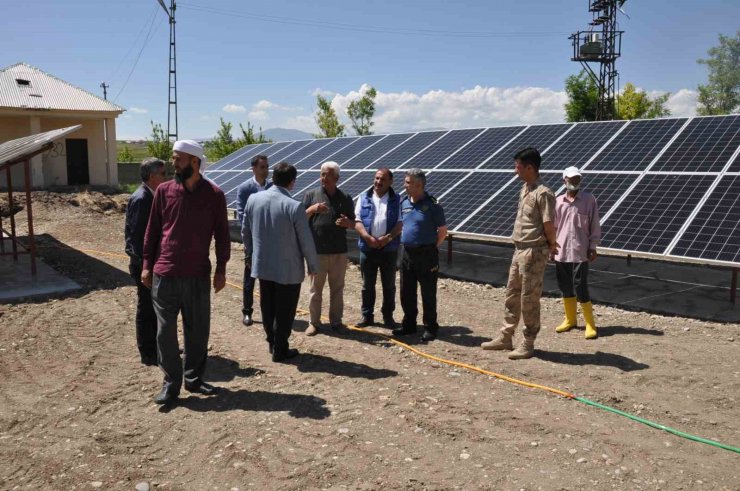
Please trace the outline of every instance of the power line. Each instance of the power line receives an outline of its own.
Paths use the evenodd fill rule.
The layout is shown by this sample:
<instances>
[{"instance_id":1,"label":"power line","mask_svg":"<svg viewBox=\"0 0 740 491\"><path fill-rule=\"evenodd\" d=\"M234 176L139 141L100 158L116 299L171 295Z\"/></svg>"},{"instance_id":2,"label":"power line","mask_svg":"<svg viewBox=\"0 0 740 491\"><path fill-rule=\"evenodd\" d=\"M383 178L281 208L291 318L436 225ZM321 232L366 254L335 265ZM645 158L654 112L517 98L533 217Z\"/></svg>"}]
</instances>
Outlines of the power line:
<instances>
[{"instance_id":1,"label":"power line","mask_svg":"<svg viewBox=\"0 0 740 491\"><path fill-rule=\"evenodd\" d=\"M153 29L155 24L156 16L156 8L154 12L155 13L152 17L147 35L144 41L133 65L124 83L119 91L113 101L117 102L118 97L121 95L128 83L139 61L144 50L148 43L151 39L153 35Z\"/></svg>"},{"instance_id":2,"label":"power line","mask_svg":"<svg viewBox=\"0 0 740 491\"><path fill-rule=\"evenodd\" d=\"M241 11L222 9L187 3L181 3L180 6L187 9L224 16L250 19L279 24L303 26L346 31L414 36L437 37L473 38L520 37L560 37L569 33L552 31L504 32L466 31L451 31L430 29L402 28L383 26L374 26L350 24L267 15Z\"/></svg>"},{"instance_id":3,"label":"power line","mask_svg":"<svg viewBox=\"0 0 740 491\"><path fill-rule=\"evenodd\" d=\"M130 44L128 50L124 56L120 60L116 68L111 73L108 78L110 80L116 80L119 74L119 70L123 67L124 63L132 52L134 47L138 45L141 38L146 29L147 25L149 24L156 13L157 6L155 5L150 16L146 18L139 31L135 38L135 41Z\"/></svg>"}]
</instances>

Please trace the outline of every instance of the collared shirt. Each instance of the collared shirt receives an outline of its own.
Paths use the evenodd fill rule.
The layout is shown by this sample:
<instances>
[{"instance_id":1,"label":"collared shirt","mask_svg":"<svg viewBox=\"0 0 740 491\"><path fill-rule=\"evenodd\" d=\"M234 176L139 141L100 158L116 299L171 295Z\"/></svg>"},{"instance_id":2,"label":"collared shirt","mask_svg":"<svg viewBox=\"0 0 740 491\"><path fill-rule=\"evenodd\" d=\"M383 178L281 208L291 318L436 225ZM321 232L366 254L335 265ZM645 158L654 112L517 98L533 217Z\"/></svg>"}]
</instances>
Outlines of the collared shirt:
<instances>
[{"instance_id":1,"label":"collared shirt","mask_svg":"<svg viewBox=\"0 0 740 491\"><path fill-rule=\"evenodd\" d=\"M306 191L303 198L303 204L306 209L316 203L325 203L330 210L326 213L315 213L309 218L309 222L318 254L335 254L346 253L348 249L347 245L346 228L338 226L335 222L343 215L354 222L355 216L352 198L337 188L333 196L329 196L323 187L319 187Z\"/></svg>"},{"instance_id":2,"label":"collared shirt","mask_svg":"<svg viewBox=\"0 0 740 491\"><path fill-rule=\"evenodd\" d=\"M387 221L388 203L390 194L390 190L381 197L380 198L374 190L373 191L371 199L375 208L375 212L371 228L369 231L370 235L376 238L380 238L388 233L387 226ZM361 213L362 199L358 199L354 211L358 221L360 220ZM399 208L398 215L400 218L400 199L399 202Z\"/></svg>"},{"instance_id":3,"label":"collared shirt","mask_svg":"<svg viewBox=\"0 0 740 491\"><path fill-rule=\"evenodd\" d=\"M438 228L447 225L442 207L437 203L436 199L430 196L425 192L424 196L419 200L413 203L407 195L401 202L401 214L403 222L403 227L401 237L401 242L404 246L415 247L437 244L437 233Z\"/></svg>"},{"instance_id":4,"label":"collared shirt","mask_svg":"<svg viewBox=\"0 0 740 491\"><path fill-rule=\"evenodd\" d=\"M200 179L192 191L173 180L160 184L155 194L150 217L144 241L144 254L143 269L153 270L157 275L175 277L198 277L209 276L211 269L209 256L211 240L215 237L216 247L216 273L224 274L230 255L230 238L224 193L215 184L205 179Z\"/></svg>"},{"instance_id":5,"label":"collared shirt","mask_svg":"<svg viewBox=\"0 0 740 491\"><path fill-rule=\"evenodd\" d=\"M557 241L560 247L558 254L554 257L559 262L579 263L588 261L588 251L596 249L600 242L601 234L597 201L591 193L581 190L575 195L575 199L569 200L566 193L556 198L555 221Z\"/></svg>"},{"instance_id":6,"label":"collared shirt","mask_svg":"<svg viewBox=\"0 0 740 491\"><path fill-rule=\"evenodd\" d=\"M520 191L518 208L512 236L512 241L518 246L526 248L531 247L538 247L547 245L547 239L544 232L544 222L554 222L555 196L551 189L544 185L541 181L537 181L531 185L524 183Z\"/></svg>"}]
</instances>

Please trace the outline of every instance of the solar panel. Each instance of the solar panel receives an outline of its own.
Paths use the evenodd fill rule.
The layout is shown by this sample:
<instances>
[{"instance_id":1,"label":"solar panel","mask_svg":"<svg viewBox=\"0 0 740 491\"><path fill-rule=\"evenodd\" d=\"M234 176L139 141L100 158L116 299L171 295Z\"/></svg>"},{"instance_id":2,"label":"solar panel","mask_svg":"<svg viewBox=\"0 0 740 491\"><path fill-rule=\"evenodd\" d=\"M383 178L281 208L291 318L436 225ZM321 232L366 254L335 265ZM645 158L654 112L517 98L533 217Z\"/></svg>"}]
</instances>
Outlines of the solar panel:
<instances>
[{"instance_id":1,"label":"solar panel","mask_svg":"<svg viewBox=\"0 0 740 491\"><path fill-rule=\"evenodd\" d=\"M270 148L270 153L268 157L270 165L278 164L285 160L302 148L306 146L314 140L305 140L301 141L297 141L293 142L277 151L273 151Z\"/></svg>"},{"instance_id":2,"label":"solar panel","mask_svg":"<svg viewBox=\"0 0 740 491\"><path fill-rule=\"evenodd\" d=\"M583 172L581 188L595 195L597 202L600 217L605 217L614 205L637 179L640 174L629 174L593 173ZM562 194L565 188L561 186L556 192L557 195Z\"/></svg>"},{"instance_id":3,"label":"solar panel","mask_svg":"<svg viewBox=\"0 0 740 491\"><path fill-rule=\"evenodd\" d=\"M678 119L644 120L631 122L588 166L588 170L622 170L629 171L636 170L643 171L687 121L684 117Z\"/></svg>"},{"instance_id":4,"label":"solar panel","mask_svg":"<svg viewBox=\"0 0 740 491\"><path fill-rule=\"evenodd\" d=\"M450 231L475 210L497 191L512 179L512 172L473 172L468 175L455 187L440 196L440 201L444 209L448 227Z\"/></svg>"},{"instance_id":5,"label":"solar panel","mask_svg":"<svg viewBox=\"0 0 740 491\"><path fill-rule=\"evenodd\" d=\"M527 147L533 147L543 152L566 131L574 125L572 124L556 124L552 125L536 125L525 128L526 130L517 136L506 145L480 168L485 169L509 170L513 168L513 156L520 150Z\"/></svg>"},{"instance_id":6,"label":"solar panel","mask_svg":"<svg viewBox=\"0 0 740 491\"><path fill-rule=\"evenodd\" d=\"M484 131L481 135L466 146L443 162L438 168L443 169L472 169L477 167L498 150L502 145L508 141L523 129L523 127L501 127L499 128L490 128Z\"/></svg>"},{"instance_id":7,"label":"solar panel","mask_svg":"<svg viewBox=\"0 0 740 491\"><path fill-rule=\"evenodd\" d=\"M207 170L213 171L220 170L230 170L235 169L241 165L245 164L252 156L256 155L261 151L271 147L274 143L264 143L260 144L256 144L248 145L223 158L212 165L207 167Z\"/></svg>"},{"instance_id":8,"label":"solar panel","mask_svg":"<svg viewBox=\"0 0 740 491\"><path fill-rule=\"evenodd\" d=\"M373 184L375 173L375 171L365 171L357 172L355 175L348 178L345 175L344 169L341 174L341 178L337 186L344 192L349 195L354 199L364 191L370 188Z\"/></svg>"},{"instance_id":9,"label":"solar panel","mask_svg":"<svg viewBox=\"0 0 740 491\"><path fill-rule=\"evenodd\" d=\"M391 151L413 136L413 132L400 134L389 135L385 138L361 153L353 157L341 166L344 169L361 169L365 168L380 158L376 165L378 168L387 166L384 161L386 159L380 159L382 156Z\"/></svg>"},{"instance_id":10,"label":"solar panel","mask_svg":"<svg viewBox=\"0 0 740 491\"><path fill-rule=\"evenodd\" d=\"M477 129L455 130L451 131L404 164L404 168L416 168L429 169L433 168L463 145L482 132L483 130L479 128Z\"/></svg>"},{"instance_id":11,"label":"solar panel","mask_svg":"<svg viewBox=\"0 0 740 491\"><path fill-rule=\"evenodd\" d=\"M662 254L705 194L714 180L715 176L698 175L694 176L661 174L659 175L645 175L625 197L624 201L614 208L613 212L602 221L602 246L615 249Z\"/></svg>"},{"instance_id":12,"label":"solar panel","mask_svg":"<svg viewBox=\"0 0 740 491\"><path fill-rule=\"evenodd\" d=\"M698 118L691 121L685 129L658 160L650 171L688 171L711 172L721 171L728 162L740 143L740 115Z\"/></svg>"},{"instance_id":13,"label":"solar panel","mask_svg":"<svg viewBox=\"0 0 740 491\"><path fill-rule=\"evenodd\" d=\"M717 186L710 194L670 253L672 255L740 263L740 176L723 176Z\"/></svg>"},{"instance_id":14,"label":"solar panel","mask_svg":"<svg viewBox=\"0 0 740 491\"><path fill-rule=\"evenodd\" d=\"M304 191L308 188L312 187L314 183L317 183L320 176L320 171L308 171L301 173L297 176L296 181L293 188L291 192L294 199L300 200Z\"/></svg>"},{"instance_id":15,"label":"solar panel","mask_svg":"<svg viewBox=\"0 0 740 491\"><path fill-rule=\"evenodd\" d=\"M519 194L522 188L522 181L515 176L510 176L510 181L496 196L479 209L466 221L461 222L455 231L484 235L488 235L507 238L511 236L518 206ZM541 173L540 178L543 183L552 189L558 187L563 175L559 173Z\"/></svg>"},{"instance_id":16,"label":"solar panel","mask_svg":"<svg viewBox=\"0 0 740 491\"><path fill-rule=\"evenodd\" d=\"M284 160L289 163L295 165L299 162L304 159L335 141L335 139L318 139L313 141L286 157ZM280 162L272 162L273 166Z\"/></svg>"},{"instance_id":17,"label":"solar panel","mask_svg":"<svg viewBox=\"0 0 740 491\"><path fill-rule=\"evenodd\" d=\"M331 160L331 157L339 151L356 141L359 137L344 137L336 139L309 155L294 163L297 169L302 170L310 169L318 166L328 160Z\"/></svg>"},{"instance_id":18,"label":"solar panel","mask_svg":"<svg viewBox=\"0 0 740 491\"><path fill-rule=\"evenodd\" d=\"M550 148L543 157L541 170L562 170L570 166L582 167L619 129L625 125L626 121L608 121L610 122L587 123L579 123L561 139Z\"/></svg>"},{"instance_id":19,"label":"solar panel","mask_svg":"<svg viewBox=\"0 0 740 491\"><path fill-rule=\"evenodd\" d=\"M340 166L352 158L370 147L386 136L384 135L370 135L357 139L342 149L331 156L331 160L337 162Z\"/></svg>"},{"instance_id":20,"label":"solar panel","mask_svg":"<svg viewBox=\"0 0 740 491\"><path fill-rule=\"evenodd\" d=\"M222 179L223 185L219 185L220 189L225 193L227 208L235 208L237 200L237 190L240 185L247 180L252 178L253 175L251 171L229 172L230 176L226 176Z\"/></svg>"},{"instance_id":21,"label":"solar panel","mask_svg":"<svg viewBox=\"0 0 740 491\"><path fill-rule=\"evenodd\" d=\"M444 135L447 131L434 131L430 132L418 133L390 152L383 156L383 165L392 169L401 168L406 161Z\"/></svg>"}]
</instances>

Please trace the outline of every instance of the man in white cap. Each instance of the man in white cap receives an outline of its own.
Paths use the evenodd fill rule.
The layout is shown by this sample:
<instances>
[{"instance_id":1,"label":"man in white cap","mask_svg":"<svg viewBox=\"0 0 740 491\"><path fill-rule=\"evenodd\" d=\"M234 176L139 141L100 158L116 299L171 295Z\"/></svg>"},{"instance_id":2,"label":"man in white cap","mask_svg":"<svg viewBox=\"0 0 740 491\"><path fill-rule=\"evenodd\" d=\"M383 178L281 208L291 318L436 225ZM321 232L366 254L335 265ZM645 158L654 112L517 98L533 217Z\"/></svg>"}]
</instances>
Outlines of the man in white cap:
<instances>
[{"instance_id":1,"label":"man in white cap","mask_svg":"<svg viewBox=\"0 0 740 491\"><path fill-rule=\"evenodd\" d=\"M595 339L598 335L587 285L589 264L597 258L596 248L600 242L601 234L597 201L591 193L581 189L582 175L577 167L569 167L562 173L567 192L556 198L555 223L557 234L557 242L560 246L559 251L550 258L555 260L557 281L563 297L565 317L562 323L555 328L557 333L565 332L577 326L577 301L581 304L582 312L586 324L585 339Z\"/></svg>"},{"instance_id":2,"label":"man in white cap","mask_svg":"<svg viewBox=\"0 0 740 491\"><path fill-rule=\"evenodd\" d=\"M156 404L170 404L177 400L183 380L186 391L208 395L215 394L216 388L202 380L207 360L207 350L210 328L210 285L211 263L209 257L211 240L215 237L216 247L216 267L213 276L213 289L217 293L224 288L226 265L230 257L230 241L225 196L219 188L201 175L205 165L202 145L190 139L174 142L172 160L175 171L175 179L161 184L156 191L144 241L142 283L152 289L152 299L158 323L157 336L158 364L164 375L163 388L154 398ZM184 348L184 362L180 357L177 333L177 317L181 312L183 320Z\"/></svg>"}]
</instances>

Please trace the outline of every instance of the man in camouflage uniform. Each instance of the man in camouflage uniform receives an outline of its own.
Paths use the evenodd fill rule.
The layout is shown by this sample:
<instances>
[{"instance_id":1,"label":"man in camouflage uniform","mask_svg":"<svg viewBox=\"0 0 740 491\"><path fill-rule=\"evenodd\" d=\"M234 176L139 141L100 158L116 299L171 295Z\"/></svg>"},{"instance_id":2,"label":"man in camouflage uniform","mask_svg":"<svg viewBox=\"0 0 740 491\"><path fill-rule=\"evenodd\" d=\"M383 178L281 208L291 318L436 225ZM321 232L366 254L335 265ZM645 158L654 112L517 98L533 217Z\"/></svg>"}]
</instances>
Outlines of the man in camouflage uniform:
<instances>
[{"instance_id":1,"label":"man in camouflage uniform","mask_svg":"<svg viewBox=\"0 0 740 491\"><path fill-rule=\"evenodd\" d=\"M558 253L554 223L555 197L551 190L539 181L539 169L542 157L535 148L525 148L514 156L516 173L524 183L520 192L518 209L512 236L515 249L507 283L504 322L497 339L480 344L482 348L488 350L513 350L512 338L521 316L524 322L523 339L519 346L508 355L509 359L520 359L531 358L534 354L534 342L540 329L540 299L543 286L544 272L549 256Z\"/></svg>"}]
</instances>

